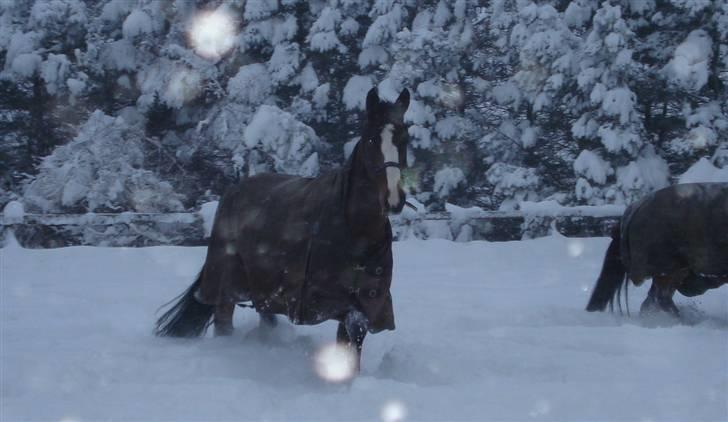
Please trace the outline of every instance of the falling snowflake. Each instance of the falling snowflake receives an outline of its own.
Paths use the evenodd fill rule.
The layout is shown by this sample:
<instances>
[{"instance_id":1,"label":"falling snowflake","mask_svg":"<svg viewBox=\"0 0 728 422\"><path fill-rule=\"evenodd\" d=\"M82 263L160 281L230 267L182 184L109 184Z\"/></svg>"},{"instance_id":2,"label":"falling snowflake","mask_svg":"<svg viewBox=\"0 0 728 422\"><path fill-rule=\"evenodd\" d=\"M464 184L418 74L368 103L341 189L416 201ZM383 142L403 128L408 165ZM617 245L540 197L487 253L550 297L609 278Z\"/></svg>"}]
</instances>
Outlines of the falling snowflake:
<instances>
[{"instance_id":1,"label":"falling snowflake","mask_svg":"<svg viewBox=\"0 0 728 422\"><path fill-rule=\"evenodd\" d=\"M356 371L357 357L355 351L348 347L334 343L325 346L319 350L315 357L315 369L317 374L323 379L330 382L341 382L349 380L354 376Z\"/></svg>"},{"instance_id":2,"label":"falling snowflake","mask_svg":"<svg viewBox=\"0 0 728 422\"><path fill-rule=\"evenodd\" d=\"M576 258L582 255L584 251L584 244L582 240L577 239L573 239L568 241L567 248L569 256Z\"/></svg>"},{"instance_id":3,"label":"falling snowflake","mask_svg":"<svg viewBox=\"0 0 728 422\"><path fill-rule=\"evenodd\" d=\"M401 401L395 400L391 400L383 405L380 416L383 422L398 422L402 421L406 418L407 414L407 409L405 405Z\"/></svg>"},{"instance_id":4,"label":"falling snowflake","mask_svg":"<svg viewBox=\"0 0 728 422\"><path fill-rule=\"evenodd\" d=\"M202 12L193 19L190 26L189 37L191 43L196 53L203 57L214 61L218 60L233 47L236 37L236 25L234 20L224 7L221 7L211 12Z\"/></svg>"}]
</instances>

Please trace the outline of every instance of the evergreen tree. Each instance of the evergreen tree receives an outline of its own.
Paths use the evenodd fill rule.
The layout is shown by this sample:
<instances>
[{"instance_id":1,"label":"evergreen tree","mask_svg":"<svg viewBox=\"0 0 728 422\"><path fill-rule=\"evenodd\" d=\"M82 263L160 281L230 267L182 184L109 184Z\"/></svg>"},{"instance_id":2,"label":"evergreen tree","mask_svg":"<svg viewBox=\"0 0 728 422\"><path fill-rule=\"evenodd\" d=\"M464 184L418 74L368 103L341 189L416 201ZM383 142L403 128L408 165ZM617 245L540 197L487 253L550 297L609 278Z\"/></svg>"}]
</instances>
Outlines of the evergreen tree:
<instances>
[{"instance_id":1,"label":"evergreen tree","mask_svg":"<svg viewBox=\"0 0 728 422\"><path fill-rule=\"evenodd\" d=\"M391 101L406 87L413 96L406 118L412 141L408 155L412 169L405 177L406 189L432 209L442 209L445 202L503 209L518 208L520 202L554 199L565 205L627 203L677 178L695 165L720 169L728 163L728 73L728 4L701 0L492 0L323 0L312 2L297 0L213 0L160 2L155 0L38 0L26 5L21 2L0 2L0 154L2 158L0 202L22 193L25 180L33 203L40 204L39 195L56 191L29 187L42 178L48 184L48 159L59 165L57 151L93 122L100 123L95 110L110 118L120 118L138 140L134 147L144 155L143 168L161 182L152 184L189 209L241 178L264 170L310 175L339 165L359 135L366 91L377 86L382 97ZM139 209L128 196L118 196L107 209ZM72 208L103 207L89 197L73 202ZM49 197L54 209L71 209Z\"/></svg>"},{"instance_id":2,"label":"evergreen tree","mask_svg":"<svg viewBox=\"0 0 728 422\"><path fill-rule=\"evenodd\" d=\"M181 195L175 193L171 185L161 180L151 171L145 168L150 154L144 141L145 137L140 127L128 124L122 117L112 117L96 110L81 128L78 136L66 145L56 148L52 154L43 159L37 176L27 187L24 198L28 210L44 212L108 212L112 211L165 212L183 210Z\"/></svg>"}]
</instances>

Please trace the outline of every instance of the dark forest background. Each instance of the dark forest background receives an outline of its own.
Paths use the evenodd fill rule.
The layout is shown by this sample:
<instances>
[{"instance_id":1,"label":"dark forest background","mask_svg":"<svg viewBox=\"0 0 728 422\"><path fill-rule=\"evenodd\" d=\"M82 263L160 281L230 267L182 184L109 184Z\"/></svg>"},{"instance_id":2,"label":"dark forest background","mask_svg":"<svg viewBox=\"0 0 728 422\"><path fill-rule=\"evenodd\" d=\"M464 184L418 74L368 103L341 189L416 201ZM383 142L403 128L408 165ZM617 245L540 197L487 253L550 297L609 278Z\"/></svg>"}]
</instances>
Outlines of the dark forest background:
<instances>
[{"instance_id":1,"label":"dark forest background","mask_svg":"<svg viewBox=\"0 0 728 422\"><path fill-rule=\"evenodd\" d=\"M682 180L728 179L728 4L722 0L587 0L515 1L338 0L322 1L270 0L227 1L37 0L35 2L0 2L0 206L17 199L33 212L141 211L159 212L189 210L220 195L226 186L241 177L269 170L312 176L341 164L358 135L364 96L375 85L384 99L393 100L402 88L409 88L414 98L406 117L412 138L407 190L434 211L449 203L493 209L516 209L522 201L555 201L563 205L625 204L651 190ZM200 46L194 31L223 32L223 46Z\"/></svg>"}]
</instances>

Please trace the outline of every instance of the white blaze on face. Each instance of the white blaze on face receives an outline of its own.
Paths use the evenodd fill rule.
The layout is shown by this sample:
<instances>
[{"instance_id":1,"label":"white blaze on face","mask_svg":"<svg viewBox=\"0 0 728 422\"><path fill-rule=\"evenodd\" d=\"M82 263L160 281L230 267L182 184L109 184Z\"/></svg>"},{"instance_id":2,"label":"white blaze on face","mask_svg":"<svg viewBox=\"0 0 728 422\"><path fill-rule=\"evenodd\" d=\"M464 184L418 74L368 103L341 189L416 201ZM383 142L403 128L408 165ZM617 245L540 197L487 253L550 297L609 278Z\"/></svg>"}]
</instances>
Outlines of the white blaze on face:
<instances>
[{"instance_id":1,"label":"white blaze on face","mask_svg":"<svg viewBox=\"0 0 728 422\"><path fill-rule=\"evenodd\" d=\"M386 162L392 162L399 163L399 152L392 140L394 127L392 124L387 124L382 131L380 135L381 141L381 148L385 163ZM395 167L386 167L386 172L388 191L388 202L391 207L395 207L400 203L399 192L399 186L401 175L400 169Z\"/></svg>"}]
</instances>

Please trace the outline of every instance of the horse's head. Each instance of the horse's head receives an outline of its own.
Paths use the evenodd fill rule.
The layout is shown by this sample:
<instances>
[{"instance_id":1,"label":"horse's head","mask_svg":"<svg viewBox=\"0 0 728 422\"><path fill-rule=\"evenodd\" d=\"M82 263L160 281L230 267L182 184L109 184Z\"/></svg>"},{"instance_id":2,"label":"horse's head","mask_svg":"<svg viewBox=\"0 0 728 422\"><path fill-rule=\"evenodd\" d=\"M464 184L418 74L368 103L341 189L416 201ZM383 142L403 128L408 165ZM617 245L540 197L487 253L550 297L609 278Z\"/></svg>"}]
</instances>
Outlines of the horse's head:
<instances>
[{"instance_id":1,"label":"horse's head","mask_svg":"<svg viewBox=\"0 0 728 422\"><path fill-rule=\"evenodd\" d=\"M367 95L366 103L367 121L361 147L366 164L367 177L376 183L383 208L390 212L400 213L405 204L405 194L401 186L401 170L407 166L407 146L409 139L407 128L404 123L404 115L409 105L410 97L408 89L404 89L394 103L388 103L380 100L376 88L372 88Z\"/></svg>"}]
</instances>

